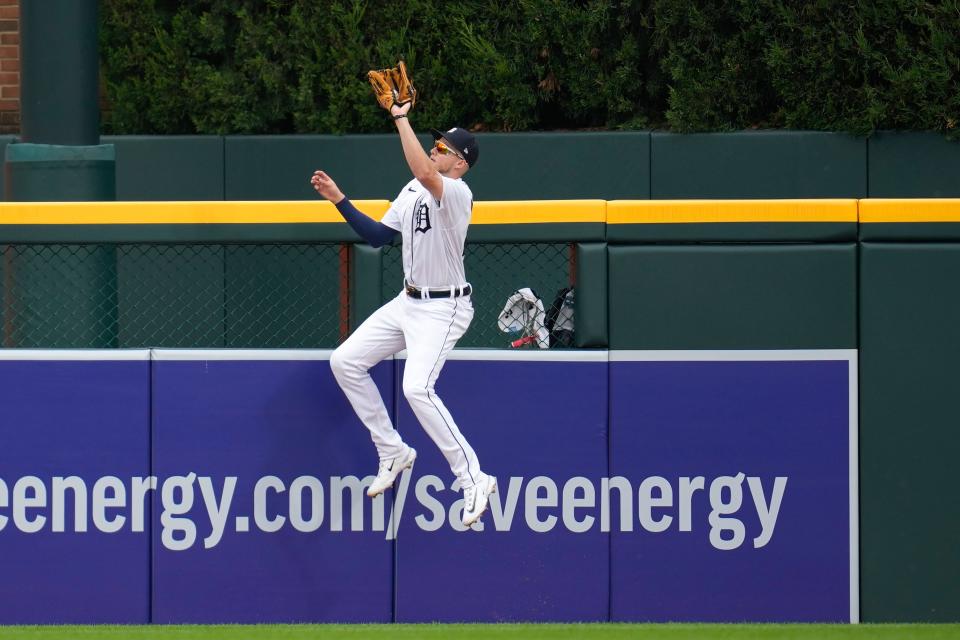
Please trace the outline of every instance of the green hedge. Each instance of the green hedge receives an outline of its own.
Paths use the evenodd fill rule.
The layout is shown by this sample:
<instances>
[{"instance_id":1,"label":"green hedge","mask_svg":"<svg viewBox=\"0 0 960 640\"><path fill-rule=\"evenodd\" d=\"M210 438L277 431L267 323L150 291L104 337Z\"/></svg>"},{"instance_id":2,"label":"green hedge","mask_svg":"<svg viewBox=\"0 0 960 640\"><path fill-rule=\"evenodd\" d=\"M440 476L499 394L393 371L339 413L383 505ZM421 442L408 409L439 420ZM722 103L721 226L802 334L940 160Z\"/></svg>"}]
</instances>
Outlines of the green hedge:
<instances>
[{"instance_id":1,"label":"green hedge","mask_svg":"<svg viewBox=\"0 0 960 640\"><path fill-rule=\"evenodd\" d=\"M957 1L881 0L853 3L771 0L574 0L460 1L409 0L393 3L357 0L101 0L101 50L106 95L105 134L353 133L387 131L390 127L366 86L365 71L406 59L422 96L417 108L417 128L460 123L476 129L501 131L576 128L664 128L682 132L774 127L868 133L877 129L936 130L954 137L960 112L960 7Z\"/></svg>"}]
</instances>

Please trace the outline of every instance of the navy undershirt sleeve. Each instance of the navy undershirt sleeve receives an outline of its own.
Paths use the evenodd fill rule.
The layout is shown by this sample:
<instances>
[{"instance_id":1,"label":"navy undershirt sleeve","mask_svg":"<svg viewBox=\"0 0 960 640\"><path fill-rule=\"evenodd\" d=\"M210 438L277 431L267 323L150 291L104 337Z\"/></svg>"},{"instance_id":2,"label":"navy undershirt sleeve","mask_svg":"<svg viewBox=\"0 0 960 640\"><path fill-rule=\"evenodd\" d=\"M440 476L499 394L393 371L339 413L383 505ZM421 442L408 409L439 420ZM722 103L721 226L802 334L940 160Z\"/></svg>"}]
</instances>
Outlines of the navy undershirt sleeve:
<instances>
[{"instance_id":1,"label":"navy undershirt sleeve","mask_svg":"<svg viewBox=\"0 0 960 640\"><path fill-rule=\"evenodd\" d=\"M376 248L390 243L398 232L378 221L372 219L360 211L346 197L334 205L352 229L372 246Z\"/></svg>"}]
</instances>

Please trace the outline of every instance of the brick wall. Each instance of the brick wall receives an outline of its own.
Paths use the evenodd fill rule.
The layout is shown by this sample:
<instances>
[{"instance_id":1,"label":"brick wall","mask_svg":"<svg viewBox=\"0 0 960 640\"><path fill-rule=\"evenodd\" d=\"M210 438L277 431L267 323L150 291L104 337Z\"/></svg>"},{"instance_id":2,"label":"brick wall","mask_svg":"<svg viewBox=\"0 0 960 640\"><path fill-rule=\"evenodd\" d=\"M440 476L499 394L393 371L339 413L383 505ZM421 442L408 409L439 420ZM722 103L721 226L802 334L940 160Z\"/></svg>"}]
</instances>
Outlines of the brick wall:
<instances>
[{"instance_id":1,"label":"brick wall","mask_svg":"<svg viewBox=\"0 0 960 640\"><path fill-rule=\"evenodd\" d=\"M20 83L19 14L20 0L0 0L0 134L18 134L20 130Z\"/></svg>"}]
</instances>

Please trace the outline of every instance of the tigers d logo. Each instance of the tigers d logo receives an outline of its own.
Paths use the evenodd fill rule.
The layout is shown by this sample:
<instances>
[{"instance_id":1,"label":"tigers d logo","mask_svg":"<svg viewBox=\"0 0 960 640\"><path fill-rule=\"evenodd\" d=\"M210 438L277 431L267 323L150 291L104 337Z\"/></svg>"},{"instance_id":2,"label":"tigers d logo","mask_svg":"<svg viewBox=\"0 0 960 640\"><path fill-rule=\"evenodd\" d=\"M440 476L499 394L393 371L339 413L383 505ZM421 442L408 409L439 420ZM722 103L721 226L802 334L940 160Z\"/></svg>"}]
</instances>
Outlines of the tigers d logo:
<instances>
[{"instance_id":1,"label":"tigers d logo","mask_svg":"<svg viewBox=\"0 0 960 640\"><path fill-rule=\"evenodd\" d=\"M431 227L429 215L429 206L425 203L421 203L418 208L415 215L416 217L416 223L415 232L419 232L426 233Z\"/></svg>"}]
</instances>

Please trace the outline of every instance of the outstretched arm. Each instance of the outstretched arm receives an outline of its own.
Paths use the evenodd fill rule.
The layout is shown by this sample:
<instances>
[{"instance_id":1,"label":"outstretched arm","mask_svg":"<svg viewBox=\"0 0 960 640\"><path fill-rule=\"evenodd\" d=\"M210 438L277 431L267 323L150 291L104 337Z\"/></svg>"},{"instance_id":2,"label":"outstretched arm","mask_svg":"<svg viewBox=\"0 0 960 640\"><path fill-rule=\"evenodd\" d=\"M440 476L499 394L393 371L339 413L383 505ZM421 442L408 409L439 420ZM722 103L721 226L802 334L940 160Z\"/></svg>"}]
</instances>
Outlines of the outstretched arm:
<instances>
[{"instance_id":1,"label":"outstretched arm","mask_svg":"<svg viewBox=\"0 0 960 640\"><path fill-rule=\"evenodd\" d=\"M407 116L412 103L407 103L401 106L395 105L391 107L390 112L394 118L401 140L404 156L414 177L430 192L437 201L441 200L443 189L443 181L430 159L424 152L414 132Z\"/></svg>"},{"instance_id":2,"label":"outstretched arm","mask_svg":"<svg viewBox=\"0 0 960 640\"><path fill-rule=\"evenodd\" d=\"M336 184L325 172L317 170L311 178L311 183L316 191L328 200L334 203L338 210L354 231L375 248L389 243L396 236L397 231L373 219L359 211L339 189Z\"/></svg>"}]
</instances>

